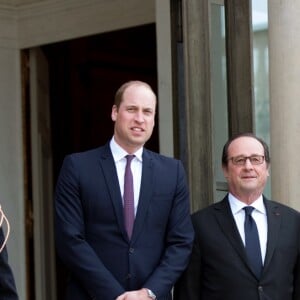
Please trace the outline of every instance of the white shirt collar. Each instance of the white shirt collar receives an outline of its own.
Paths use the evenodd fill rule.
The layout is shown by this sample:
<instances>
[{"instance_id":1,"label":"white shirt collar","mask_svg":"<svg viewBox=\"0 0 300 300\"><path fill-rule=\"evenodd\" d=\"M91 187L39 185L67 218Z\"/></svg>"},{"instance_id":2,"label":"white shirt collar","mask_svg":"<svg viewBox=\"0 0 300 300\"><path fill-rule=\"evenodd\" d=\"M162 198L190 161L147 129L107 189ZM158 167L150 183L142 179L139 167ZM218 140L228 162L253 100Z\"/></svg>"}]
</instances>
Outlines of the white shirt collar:
<instances>
[{"instance_id":1,"label":"white shirt collar","mask_svg":"<svg viewBox=\"0 0 300 300\"><path fill-rule=\"evenodd\" d=\"M113 136L110 142L110 148L115 162L117 162L124 158L128 154L122 147L117 144ZM138 160L142 162L143 147L141 147L134 153L133 153Z\"/></svg>"},{"instance_id":2,"label":"white shirt collar","mask_svg":"<svg viewBox=\"0 0 300 300\"><path fill-rule=\"evenodd\" d=\"M230 193L229 192L228 197L229 202L233 215L239 213L246 205L245 203L239 200L234 196ZM251 205L253 207L259 212L263 214L266 214L266 211L265 206L263 201L263 197L262 194L259 198L254 201Z\"/></svg>"}]
</instances>

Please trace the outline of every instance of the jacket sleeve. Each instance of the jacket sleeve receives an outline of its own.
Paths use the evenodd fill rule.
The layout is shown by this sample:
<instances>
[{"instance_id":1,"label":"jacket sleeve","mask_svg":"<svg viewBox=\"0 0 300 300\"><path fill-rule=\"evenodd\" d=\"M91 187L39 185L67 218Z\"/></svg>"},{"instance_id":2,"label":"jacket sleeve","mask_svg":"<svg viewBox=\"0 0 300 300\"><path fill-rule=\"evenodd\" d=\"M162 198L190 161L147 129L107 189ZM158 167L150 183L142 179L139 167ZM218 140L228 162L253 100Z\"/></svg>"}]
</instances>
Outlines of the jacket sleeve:
<instances>
[{"instance_id":1,"label":"jacket sleeve","mask_svg":"<svg viewBox=\"0 0 300 300\"><path fill-rule=\"evenodd\" d=\"M194 232L191 220L190 214L189 197L185 174L181 161L176 161L176 171L165 174L162 176L168 176L176 174L176 186L173 192L173 203L171 211L169 215L168 223L168 227L166 232L165 247L164 253L159 264L152 274L144 284L144 287L150 288L156 295L158 299L163 299L172 288L188 264L192 248L194 236Z\"/></svg>"},{"instance_id":2,"label":"jacket sleeve","mask_svg":"<svg viewBox=\"0 0 300 300\"><path fill-rule=\"evenodd\" d=\"M8 263L8 256L6 247L5 246L0 254L0 299L5 300L18 300L18 296L17 293L14 279L12 271ZM0 244L1 246L4 240L4 237L2 229L0 227Z\"/></svg>"},{"instance_id":3,"label":"jacket sleeve","mask_svg":"<svg viewBox=\"0 0 300 300\"><path fill-rule=\"evenodd\" d=\"M192 252L188 266L180 278L177 282L174 288L174 300L187 300L185 299L194 300L199 300L201 297L201 284L200 286L201 278L201 261L200 248L196 237L195 239Z\"/></svg>"},{"instance_id":4,"label":"jacket sleeve","mask_svg":"<svg viewBox=\"0 0 300 300\"><path fill-rule=\"evenodd\" d=\"M298 214L298 225L299 223L298 230L298 253L297 260L294 273L294 287L293 300L300 300L300 214Z\"/></svg>"}]
</instances>

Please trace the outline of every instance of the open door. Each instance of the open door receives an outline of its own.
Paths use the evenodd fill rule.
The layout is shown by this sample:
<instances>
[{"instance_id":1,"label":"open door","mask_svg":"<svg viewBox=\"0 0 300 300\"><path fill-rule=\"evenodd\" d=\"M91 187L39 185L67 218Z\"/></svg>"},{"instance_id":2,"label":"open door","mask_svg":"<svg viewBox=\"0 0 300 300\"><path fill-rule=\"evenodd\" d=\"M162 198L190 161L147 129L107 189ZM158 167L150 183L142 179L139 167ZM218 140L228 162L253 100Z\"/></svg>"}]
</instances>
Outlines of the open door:
<instances>
[{"instance_id":1,"label":"open door","mask_svg":"<svg viewBox=\"0 0 300 300\"><path fill-rule=\"evenodd\" d=\"M40 48L35 48L30 50L29 58L30 72L30 104L31 134L32 187L33 211L34 250L35 294L35 299L52 300L56 300L55 261L54 230L53 229L53 196L52 157L50 117L48 67L46 58Z\"/></svg>"}]
</instances>

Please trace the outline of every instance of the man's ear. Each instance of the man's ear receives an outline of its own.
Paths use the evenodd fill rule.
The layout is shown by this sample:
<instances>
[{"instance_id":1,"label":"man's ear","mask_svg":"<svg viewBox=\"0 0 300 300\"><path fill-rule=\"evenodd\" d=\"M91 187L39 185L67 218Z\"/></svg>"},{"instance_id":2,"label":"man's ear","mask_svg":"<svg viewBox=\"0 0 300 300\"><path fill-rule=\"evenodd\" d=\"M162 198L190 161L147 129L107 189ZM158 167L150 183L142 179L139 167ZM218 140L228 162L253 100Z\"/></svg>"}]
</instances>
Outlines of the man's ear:
<instances>
[{"instance_id":1,"label":"man's ear","mask_svg":"<svg viewBox=\"0 0 300 300\"><path fill-rule=\"evenodd\" d=\"M228 173L227 166L222 165L222 169L224 177L227 179L228 177Z\"/></svg>"},{"instance_id":2,"label":"man's ear","mask_svg":"<svg viewBox=\"0 0 300 300\"><path fill-rule=\"evenodd\" d=\"M117 115L117 106L115 105L113 105L111 115L112 120L115 121L116 121Z\"/></svg>"}]
</instances>

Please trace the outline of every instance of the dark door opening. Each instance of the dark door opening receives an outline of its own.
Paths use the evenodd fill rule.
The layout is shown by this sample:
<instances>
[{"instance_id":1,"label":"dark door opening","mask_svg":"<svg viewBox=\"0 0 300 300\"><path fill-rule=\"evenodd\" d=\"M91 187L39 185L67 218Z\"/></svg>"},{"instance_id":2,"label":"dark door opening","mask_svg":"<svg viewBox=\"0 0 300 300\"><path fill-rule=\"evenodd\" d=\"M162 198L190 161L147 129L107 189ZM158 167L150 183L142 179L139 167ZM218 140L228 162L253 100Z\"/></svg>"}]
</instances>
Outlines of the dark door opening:
<instances>
[{"instance_id":1,"label":"dark door opening","mask_svg":"<svg viewBox=\"0 0 300 300\"><path fill-rule=\"evenodd\" d=\"M53 175L55 184L64 156L69 153L86 150L103 144L111 138L113 131L113 123L110 117L115 92L120 85L126 81L138 79L148 82L157 93L157 69L155 24L141 26L92 36L44 46L42 48L48 60L50 77L50 94L51 124L53 152ZM65 287L68 275L61 261L57 258L56 270L57 300L63 299ZM155 151L159 150L158 137L158 126L155 127L151 140L147 144L147 148Z\"/></svg>"}]
</instances>

